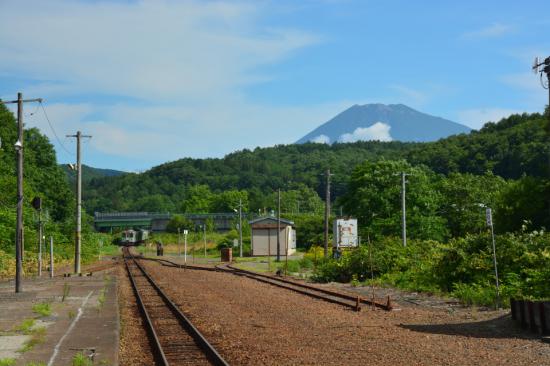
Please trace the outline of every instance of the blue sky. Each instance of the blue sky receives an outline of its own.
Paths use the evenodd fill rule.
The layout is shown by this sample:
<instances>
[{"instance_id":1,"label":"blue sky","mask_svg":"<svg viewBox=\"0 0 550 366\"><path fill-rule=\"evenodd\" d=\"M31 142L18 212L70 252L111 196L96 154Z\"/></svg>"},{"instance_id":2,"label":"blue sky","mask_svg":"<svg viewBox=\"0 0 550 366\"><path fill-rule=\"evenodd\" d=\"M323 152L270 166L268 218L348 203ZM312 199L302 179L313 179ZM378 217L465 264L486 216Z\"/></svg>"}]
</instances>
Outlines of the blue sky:
<instances>
[{"instance_id":1,"label":"blue sky","mask_svg":"<svg viewBox=\"0 0 550 366\"><path fill-rule=\"evenodd\" d=\"M91 166L136 171L183 157L220 157L235 150L293 142L353 104L379 103L404 103L416 109L477 128L512 113L542 111L548 96L530 69L534 57L550 56L550 19L545 1L530 1L528 6L513 1L395 1L324 0L281 1L50 1L0 0L0 98L12 100L19 90L27 97L44 97L46 111L60 140L56 140L42 113L30 105L26 106L26 124L39 127L54 142L60 162L73 162L74 140L63 137L78 130L94 136L84 147L84 161Z\"/></svg>"}]
</instances>

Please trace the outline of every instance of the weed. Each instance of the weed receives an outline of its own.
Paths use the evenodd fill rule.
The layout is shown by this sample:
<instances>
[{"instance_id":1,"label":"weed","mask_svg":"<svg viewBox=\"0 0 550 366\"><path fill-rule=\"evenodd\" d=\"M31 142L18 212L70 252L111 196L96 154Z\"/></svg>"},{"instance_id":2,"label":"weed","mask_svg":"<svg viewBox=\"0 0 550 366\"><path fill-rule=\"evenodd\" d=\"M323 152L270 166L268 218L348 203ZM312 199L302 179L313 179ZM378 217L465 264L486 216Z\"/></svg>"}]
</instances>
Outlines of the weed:
<instances>
[{"instance_id":1,"label":"weed","mask_svg":"<svg viewBox=\"0 0 550 366\"><path fill-rule=\"evenodd\" d=\"M358 287L360 284L360 282L359 282L357 274L353 274L352 277L351 282L350 280L350 285L353 287Z\"/></svg>"},{"instance_id":2,"label":"weed","mask_svg":"<svg viewBox=\"0 0 550 366\"><path fill-rule=\"evenodd\" d=\"M35 347L33 346L35 346L44 342L45 340L46 332L46 328L44 327L38 327L31 330L30 333L33 336L24 344L23 348L17 352L24 353L28 351L29 351Z\"/></svg>"},{"instance_id":3,"label":"weed","mask_svg":"<svg viewBox=\"0 0 550 366\"><path fill-rule=\"evenodd\" d=\"M100 291L98 298L98 303L97 308L98 306L98 312L103 307L106 299L106 294L105 296L106 290L106 289L104 286Z\"/></svg>"},{"instance_id":4,"label":"weed","mask_svg":"<svg viewBox=\"0 0 550 366\"><path fill-rule=\"evenodd\" d=\"M32 331L32 329L35 324L35 319L30 318L28 319L24 319L20 325L15 328L16 331L19 331L23 333L24 334L30 334Z\"/></svg>"},{"instance_id":5,"label":"weed","mask_svg":"<svg viewBox=\"0 0 550 366\"><path fill-rule=\"evenodd\" d=\"M32 307L32 311L37 314L43 317L45 317L50 316L52 312L50 303L44 302L45 303L40 303L36 304Z\"/></svg>"},{"instance_id":6,"label":"weed","mask_svg":"<svg viewBox=\"0 0 550 366\"><path fill-rule=\"evenodd\" d=\"M91 360L82 352L79 352L73 357L72 362L72 366L93 366L93 364Z\"/></svg>"},{"instance_id":7,"label":"weed","mask_svg":"<svg viewBox=\"0 0 550 366\"><path fill-rule=\"evenodd\" d=\"M9 358L3 358L5 359L0 359L0 366L10 366L15 365L15 359Z\"/></svg>"},{"instance_id":8,"label":"weed","mask_svg":"<svg viewBox=\"0 0 550 366\"><path fill-rule=\"evenodd\" d=\"M46 366L46 363L42 362L28 362L30 363L26 363L25 366Z\"/></svg>"},{"instance_id":9,"label":"weed","mask_svg":"<svg viewBox=\"0 0 550 366\"><path fill-rule=\"evenodd\" d=\"M64 283L62 298L62 302L64 302L67 297L69 296L70 290L70 285L68 283Z\"/></svg>"},{"instance_id":10,"label":"weed","mask_svg":"<svg viewBox=\"0 0 550 366\"><path fill-rule=\"evenodd\" d=\"M76 314L74 310L69 310L68 315L69 319L71 319L71 320L75 318Z\"/></svg>"}]
</instances>

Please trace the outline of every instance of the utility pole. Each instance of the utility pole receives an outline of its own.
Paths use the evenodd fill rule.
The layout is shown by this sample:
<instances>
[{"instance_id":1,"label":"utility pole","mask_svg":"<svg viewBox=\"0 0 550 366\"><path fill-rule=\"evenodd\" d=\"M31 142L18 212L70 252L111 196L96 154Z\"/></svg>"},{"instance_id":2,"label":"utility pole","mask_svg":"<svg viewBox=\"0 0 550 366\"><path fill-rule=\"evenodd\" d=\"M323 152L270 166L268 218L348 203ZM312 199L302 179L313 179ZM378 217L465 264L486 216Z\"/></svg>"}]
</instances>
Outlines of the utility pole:
<instances>
[{"instance_id":1,"label":"utility pole","mask_svg":"<svg viewBox=\"0 0 550 366\"><path fill-rule=\"evenodd\" d=\"M277 252L276 261L280 263L280 220L281 200L281 192L279 187L278 192L278 201L277 220Z\"/></svg>"},{"instance_id":2,"label":"utility pole","mask_svg":"<svg viewBox=\"0 0 550 366\"><path fill-rule=\"evenodd\" d=\"M535 74L539 72L541 80L542 87L548 90L549 90L549 103L548 105L550 109L550 56L546 58L541 62L539 62L538 56L535 60L532 69ZM543 80L543 73L545 73L547 77L547 79L546 84ZM550 120L550 115L549 118Z\"/></svg>"},{"instance_id":3,"label":"utility pole","mask_svg":"<svg viewBox=\"0 0 550 366\"><path fill-rule=\"evenodd\" d=\"M76 135L67 135L67 137L72 137L76 138L77 142L77 164L76 169L77 173L76 188L76 219L75 242L75 255L74 272L80 275L81 271L81 217L82 197L81 193L82 187L81 147L81 138L90 138L93 136L87 135L82 135L80 131L77 131Z\"/></svg>"},{"instance_id":4,"label":"utility pole","mask_svg":"<svg viewBox=\"0 0 550 366\"><path fill-rule=\"evenodd\" d=\"M50 236L50 278L53 278L54 276L54 257L53 242L53 238L54 237Z\"/></svg>"},{"instance_id":5,"label":"utility pole","mask_svg":"<svg viewBox=\"0 0 550 366\"><path fill-rule=\"evenodd\" d=\"M43 230L41 216L41 209L39 209L38 212L39 235L39 239L38 246L39 244L38 264L38 276L41 277L42 273L42 242Z\"/></svg>"},{"instance_id":6,"label":"utility pole","mask_svg":"<svg viewBox=\"0 0 550 366\"><path fill-rule=\"evenodd\" d=\"M324 234L324 257L327 258L328 256L329 230L330 207L330 175L331 177L330 169L326 169L326 183L325 206L325 211Z\"/></svg>"},{"instance_id":7,"label":"utility pole","mask_svg":"<svg viewBox=\"0 0 550 366\"><path fill-rule=\"evenodd\" d=\"M549 99L548 104L547 110L548 114L548 129L550 129L550 57L545 58L544 61L540 62L539 61L538 57L536 57L532 69L535 74L538 73L540 74L540 81L543 88L547 89L549 93L548 94ZM545 73L547 78L546 83L544 82L542 73ZM550 154L547 160L550 168Z\"/></svg>"},{"instance_id":8,"label":"utility pole","mask_svg":"<svg viewBox=\"0 0 550 366\"><path fill-rule=\"evenodd\" d=\"M404 172L400 172L401 178L401 182L402 214L402 238L403 246L406 247L407 245L407 240L406 219L406 176L411 175Z\"/></svg>"},{"instance_id":9,"label":"utility pole","mask_svg":"<svg viewBox=\"0 0 550 366\"><path fill-rule=\"evenodd\" d=\"M179 226L177 230L178 232L178 240L177 244L178 248L178 256L181 257L181 244L180 233L180 229Z\"/></svg>"},{"instance_id":10,"label":"utility pole","mask_svg":"<svg viewBox=\"0 0 550 366\"><path fill-rule=\"evenodd\" d=\"M16 240L15 244L16 248L16 265L15 288L16 293L22 292L21 276L22 270L22 258L24 249L23 204L24 195L23 194L23 166L24 154L23 150L24 136L23 111L23 104L27 102L42 102L42 98L24 100L21 92L19 92L17 96L17 100L4 102L0 100L0 103L7 104L17 104L18 139L14 146L17 154L17 203L16 226Z\"/></svg>"},{"instance_id":11,"label":"utility pole","mask_svg":"<svg viewBox=\"0 0 550 366\"><path fill-rule=\"evenodd\" d=\"M204 255L206 261L207 253L207 249L206 232L206 222L205 220L204 229Z\"/></svg>"},{"instance_id":12,"label":"utility pole","mask_svg":"<svg viewBox=\"0 0 550 366\"><path fill-rule=\"evenodd\" d=\"M239 202L239 243L240 247L239 251L239 255L242 259L243 255L243 245L242 226L242 200L240 197Z\"/></svg>"}]
</instances>

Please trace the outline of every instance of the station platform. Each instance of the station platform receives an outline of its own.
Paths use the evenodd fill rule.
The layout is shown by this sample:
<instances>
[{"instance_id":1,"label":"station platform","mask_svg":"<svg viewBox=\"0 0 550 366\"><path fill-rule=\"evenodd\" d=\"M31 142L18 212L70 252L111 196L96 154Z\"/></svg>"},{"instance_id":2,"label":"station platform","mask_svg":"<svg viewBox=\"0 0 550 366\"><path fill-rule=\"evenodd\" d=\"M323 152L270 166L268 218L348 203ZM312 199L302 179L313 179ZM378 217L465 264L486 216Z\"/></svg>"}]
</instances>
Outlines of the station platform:
<instances>
[{"instance_id":1,"label":"station platform","mask_svg":"<svg viewBox=\"0 0 550 366\"><path fill-rule=\"evenodd\" d=\"M72 365L74 360L80 358L91 358L94 364L103 365L118 365L119 333L120 328L118 306L116 267L108 270L94 273L90 276L57 277L50 279L47 272L41 278L27 279L23 280L23 292L15 293L14 281L5 281L0 283L0 360L11 359L15 360L15 365L26 365L33 362L48 365Z\"/></svg>"}]
</instances>

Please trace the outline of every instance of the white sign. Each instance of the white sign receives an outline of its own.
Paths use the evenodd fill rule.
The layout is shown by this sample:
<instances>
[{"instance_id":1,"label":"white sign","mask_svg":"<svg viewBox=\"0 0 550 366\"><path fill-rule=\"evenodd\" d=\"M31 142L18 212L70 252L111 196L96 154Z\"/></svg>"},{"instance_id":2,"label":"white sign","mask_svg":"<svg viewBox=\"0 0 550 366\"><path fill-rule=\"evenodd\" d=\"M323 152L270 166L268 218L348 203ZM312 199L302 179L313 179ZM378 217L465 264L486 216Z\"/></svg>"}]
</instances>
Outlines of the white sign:
<instances>
[{"instance_id":1,"label":"white sign","mask_svg":"<svg viewBox=\"0 0 550 366\"><path fill-rule=\"evenodd\" d=\"M183 231L184 235L188 235L188 230L186 229Z\"/></svg>"},{"instance_id":2,"label":"white sign","mask_svg":"<svg viewBox=\"0 0 550 366\"><path fill-rule=\"evenodd\" d=\"M492 213L491 208L486 208L486 222L488 226L492 226Z\"/></svg>"},{"instance_id":3,"label":"white sign","mask_svg":"<svg viewBox=\"0 0 550 366\"><path fill-rule=\"evenodd\" d=\"M234 239L233 242L233 247L237 247L239 243L237 239Z\"/></svg>"},{"instance_id":4,"label":"white sign","mask_svg":"<svg viewBox=\"0 0 550 366\"><path fill-rule=\"evenodd\" d=\"M333 229L334 237L333 246L338 248L343 247L356 247L358 244L358 230L357 219L350 218L348 219L338 219L334 221L334 225Z\"/></svg>"}]
</instances>

